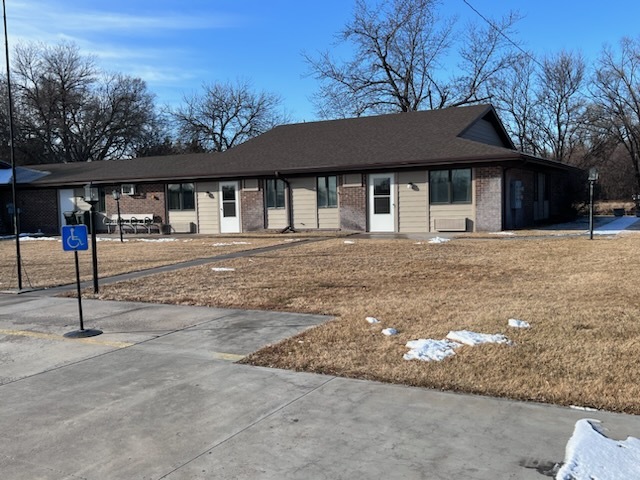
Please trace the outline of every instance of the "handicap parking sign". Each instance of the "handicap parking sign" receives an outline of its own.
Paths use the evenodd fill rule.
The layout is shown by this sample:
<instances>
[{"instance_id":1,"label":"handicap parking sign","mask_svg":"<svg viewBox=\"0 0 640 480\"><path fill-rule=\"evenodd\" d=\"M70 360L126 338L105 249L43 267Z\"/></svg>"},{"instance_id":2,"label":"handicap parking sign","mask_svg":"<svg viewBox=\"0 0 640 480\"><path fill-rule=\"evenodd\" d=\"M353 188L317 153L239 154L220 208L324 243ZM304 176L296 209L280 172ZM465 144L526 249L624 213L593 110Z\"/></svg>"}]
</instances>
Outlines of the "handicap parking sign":
<instances>
[{"instance_id":1,"label":"handicap parking sign","mask_svg":"<svg viewBox=\"0 0 640 480\"><path fill-rule=\"evenodd\" d=\"M62 227L62 243L64 251L69 251L88 250L88 242L87 225L67 225Z\"/></svg>"}]
</instances>

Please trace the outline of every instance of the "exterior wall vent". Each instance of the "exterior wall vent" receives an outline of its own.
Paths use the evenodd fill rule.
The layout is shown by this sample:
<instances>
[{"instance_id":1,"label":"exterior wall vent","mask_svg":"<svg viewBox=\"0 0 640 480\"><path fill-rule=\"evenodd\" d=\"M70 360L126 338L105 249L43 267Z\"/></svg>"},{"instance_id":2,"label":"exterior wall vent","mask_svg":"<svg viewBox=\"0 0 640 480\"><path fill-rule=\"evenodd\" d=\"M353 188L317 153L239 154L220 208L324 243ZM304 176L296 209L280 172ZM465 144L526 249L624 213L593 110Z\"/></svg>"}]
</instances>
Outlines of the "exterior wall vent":
<instances>
[{"instance_id":1,"label":"exterior wall vent","mask_svg":"<svg viewBox=\"0 0 640 480\"><path fill-rule=\"evenodd\" d=\"M440 231L467 231L467 218L436 218L434 221L435 230Z\"/></svg>"}]
</instances>

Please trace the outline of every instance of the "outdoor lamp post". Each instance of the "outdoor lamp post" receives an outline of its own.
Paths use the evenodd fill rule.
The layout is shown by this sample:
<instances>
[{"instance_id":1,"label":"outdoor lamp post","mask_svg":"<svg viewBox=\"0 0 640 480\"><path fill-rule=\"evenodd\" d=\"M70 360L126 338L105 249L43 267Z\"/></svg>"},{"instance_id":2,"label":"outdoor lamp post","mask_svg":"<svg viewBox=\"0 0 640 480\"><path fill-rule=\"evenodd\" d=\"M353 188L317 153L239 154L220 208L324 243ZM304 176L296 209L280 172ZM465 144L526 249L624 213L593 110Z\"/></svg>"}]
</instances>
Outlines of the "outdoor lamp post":
<instances>
[{"instance_id":1,"label":"outdoor lamp post","mask_svg":"<svg viewBox=\"0 0 640 480\"><path fill-rule=\"evenodd\" d=\"M92 243L93 282L94 292L96 295L99 291L98 282L98 264L97 257L96 234L95 206L99 200L99 189L96 187L91 184L85 185L85 192L84 201L90 204L90 228Z\"/></svg>"},{"instance_id":2,"label":"outdoor lamp post","mask_svg":"<svg viewBox=\"0 0 640 480\"><path fill-rule=\"evenodd\" d=\"M596 167L591 167L589 171L588 179L589 183L589 191L590 203L589 218L590 240L594 239L593 238L593 233L594 227L593 223L594 209L594 186L600 176Z\"/></svg>"},{"instance_id":3,"label":"outdoor lamp post","mask_svg":"<svg viewBox=\"0 0 640 480\"><path fill-rule=\"evenodd\" d=\"M123 235L121 221L121 215L120 206L119 202L121 198L121 194L120 190L116 189L112 190L112 195L117 205L117 223L119 231L120 241L122 244L123 240Z\"/></svg>"}]
</instances>

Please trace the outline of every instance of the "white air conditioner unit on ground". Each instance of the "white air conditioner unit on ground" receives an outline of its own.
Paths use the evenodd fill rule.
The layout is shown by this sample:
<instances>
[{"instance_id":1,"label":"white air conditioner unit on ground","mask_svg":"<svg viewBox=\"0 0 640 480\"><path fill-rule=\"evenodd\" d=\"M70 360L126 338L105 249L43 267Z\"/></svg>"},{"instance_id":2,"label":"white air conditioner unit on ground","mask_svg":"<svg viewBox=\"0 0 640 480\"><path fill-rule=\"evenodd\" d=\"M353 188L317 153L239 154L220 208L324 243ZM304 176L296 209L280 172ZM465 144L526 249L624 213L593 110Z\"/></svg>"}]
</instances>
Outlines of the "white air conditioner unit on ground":
<instances>
[{"instance_id":1,"label":"white air conditioner unit on ground","mask_svg":"<svg viewBox=\"0 0 640 480\"><path fill-rule=\"evenodd\" d=\"M136 194L135 188L135 184L122 184L121 187L121 192L123 195L127 195L131 196Z\"/></svg>"}]
</instances>

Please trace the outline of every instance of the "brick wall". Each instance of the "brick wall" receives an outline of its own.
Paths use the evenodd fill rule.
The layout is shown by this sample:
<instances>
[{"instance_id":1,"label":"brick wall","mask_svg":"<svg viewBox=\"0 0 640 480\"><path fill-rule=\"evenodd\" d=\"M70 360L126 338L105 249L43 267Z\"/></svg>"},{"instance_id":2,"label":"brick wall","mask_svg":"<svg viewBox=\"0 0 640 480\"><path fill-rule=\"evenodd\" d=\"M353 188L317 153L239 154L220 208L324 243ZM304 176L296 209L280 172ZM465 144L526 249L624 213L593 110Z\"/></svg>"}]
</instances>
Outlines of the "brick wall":
<instances>
[{"instance_id":1,"label":"brick wall","mask_svg":"<svg viewBox=\"0 0 640 480\"><path fill-rule=\"evenodd\" d=\"M155 222L162 223L166 223L167 216L164 184L136 184L136 194L132 196L126 195L122 195L120 201L120 208L121 214L153 214ZM105 195L106 213L107 217L118 213L116 202L111 194L112 190L119 188L119 185L104 186L106 197Z\"/></svg>"},{"instance_id":2,"label":"brick wall","mask_svg":"<svg viewBox=\"0 0 640 480\"><path fill-rule=\"evenodd\" d=\"M366 231L367 227L366 188L363 177L361 186L346 186L342 185L342 178L341 178L339 189L340 226L341 230Z\"/></svg>"},{"instance_id":3,"label":"brick wall","mask_svg":"<svg viewBox=\"0 0 640 480\"><path fill-rule=\"evenodd\" d=\"M257 190L241 190L241 209L242 231L245 232L260 230L265 229L264 208L264 197L262 189L260 188Z\"/></svg>"},{"instance_id":4,"label":"brick wall","mask_svg":"<svg viewBox=\"0 0 640 480\"><path fill-rule=\"evenodd\" d=\"M475 169L476 215L476 220L475 231L500 231L503 229L502 220L502 202L503 198L502 185L502 167L496 166L491 167L480 167Z\"/></svg>"},{"instance_id":5,"label":"brick wall","mask_svg":"<svg viewBox=\"0 0 640 480\"><path fill-rule=\"evenodd\" d=\"M20 189L17 193L17 201L20 211L20 232L35 233L39 231L48 235L55 234L59 234L58 215L58 203L57 190L53 189L25 190Z\"/></svg>"}]
</instances>

